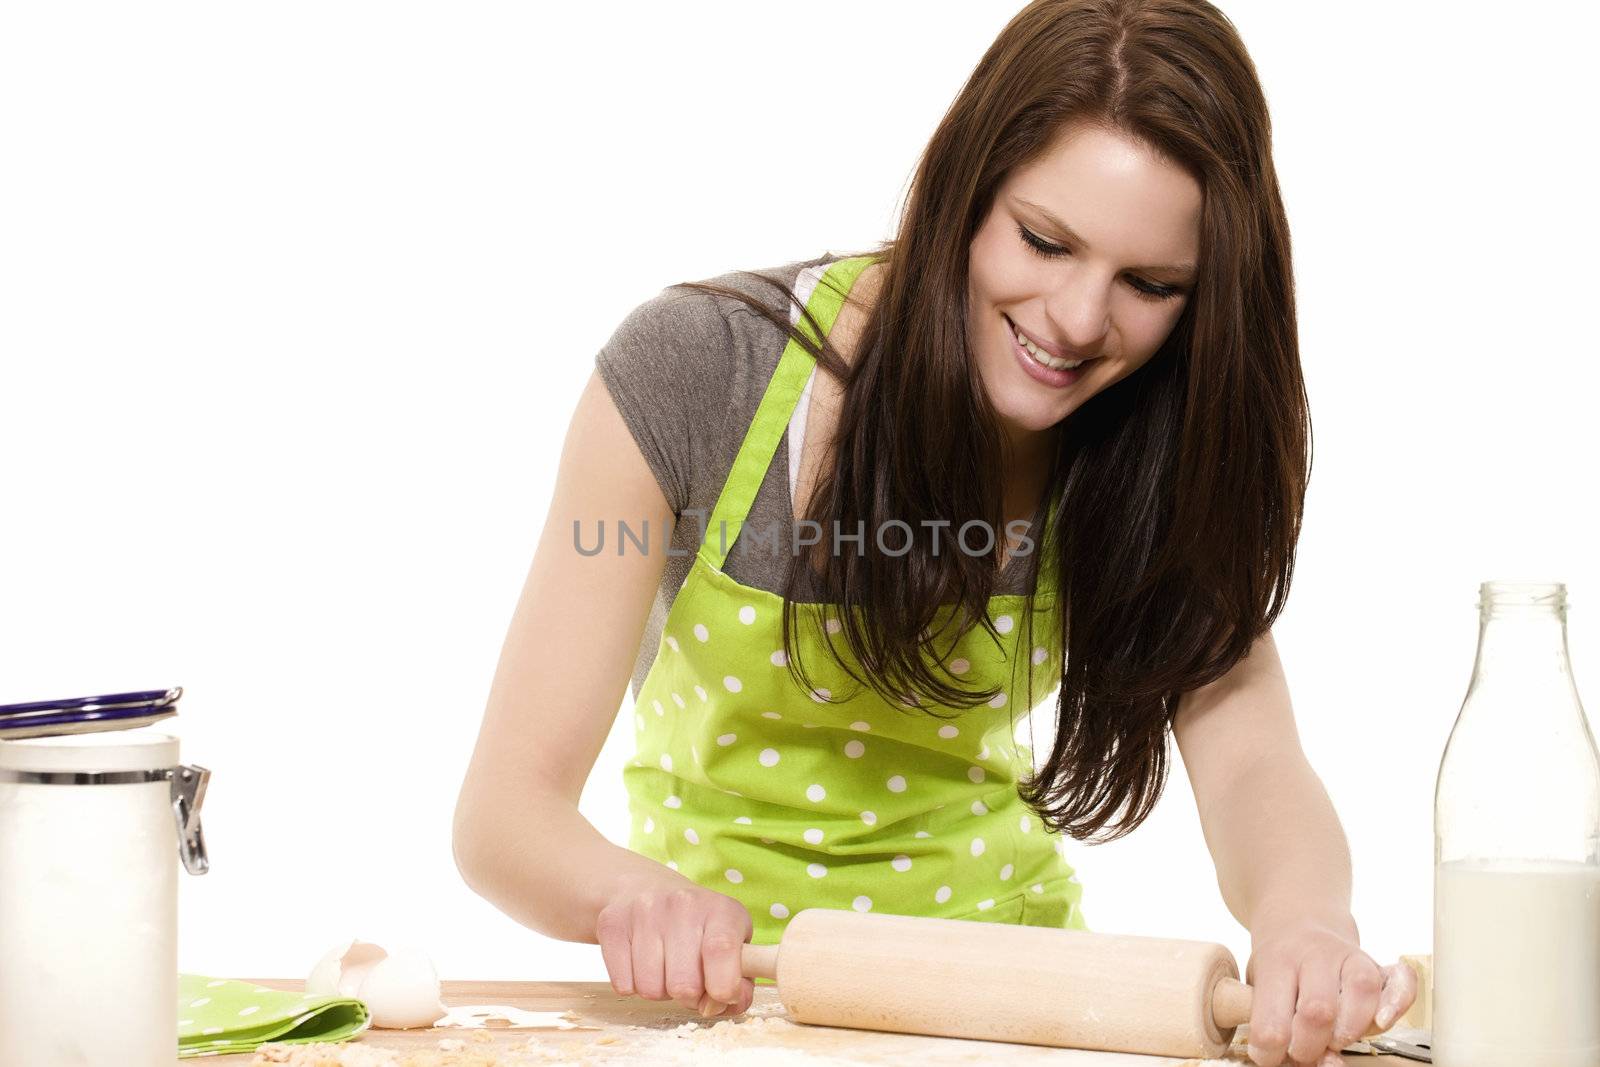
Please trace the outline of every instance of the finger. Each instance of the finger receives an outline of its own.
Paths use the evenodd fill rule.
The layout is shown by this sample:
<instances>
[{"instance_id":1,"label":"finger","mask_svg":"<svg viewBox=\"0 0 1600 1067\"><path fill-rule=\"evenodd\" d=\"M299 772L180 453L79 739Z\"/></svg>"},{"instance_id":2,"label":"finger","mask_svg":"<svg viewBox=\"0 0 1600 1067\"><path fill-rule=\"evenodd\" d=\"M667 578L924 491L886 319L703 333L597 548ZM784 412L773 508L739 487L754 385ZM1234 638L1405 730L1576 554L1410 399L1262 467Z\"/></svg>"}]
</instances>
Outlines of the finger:
<instances>
[{"instance_id":1,"label":"finger","mask_svg":"<svg viewBox=\"0 0 1600 1067\"><path fill-rule=\"evenodd\" d=\"M1375 962L1365 952L1353 952L1345 959L1340 976L1340 991L1338 1009L1329 1048L1339 1050L1361 1038L1373 1022L1382 986L1382 977Z\"/></svg>"},{"instance_id":2,"label":"finger","mask_svg":"<svg viewBox=\"0 0 1600 1067\"><path fill-rule=\"evenodd\" d=\"M702 916L691 899L673 904L664 938L666 987L668 996L688 1010L704 1012L701 1001L706 991L703 984L701 958Z\"/></svg>"},{"instance_id":3,"label":"finger","mask_svg":"<svg viewBox=\"0 0 1600 1067\"><path fill-rule=\"evenodd\" d=\"M751 935L752 925L748 913L741 907L720 910L707 918L702 940L705 992L723 1005L736 1005L740 999L744 980L742 970L742 946Z\"/></svg>"},{"instance_id":4,"label":"finger","mask_svg":"<svg viewBox=\"0 0 1600 1067\"><path fill-rule=\"evenodd\" d=\"M1318 1067L1344 1067L1347 1061L1337 1052L1330 1048L1317 1063Z\"/></svg>"},{"instance_id":5,"label":"finger","mask_svg":"<svg viewBox=\"0 0 1600 1067\"><path fill-rule=\"evenodd\" d=\"M1251 1012L1248 1028L1248 1055L1260 1067L1279 1067L1289 1044L1298 978L1294 969L1283 964L1263 962L1258 965L1253 959L1248 968L1254 979Z\"/></svg>"},{"instance_id":6,"label":"finger","mask_svg":"<svg viewBox=\"0 0 1600 1067\"><path fill-rule=\"evenodd\" d=\"M664 950L657 927L653 923L636 921L630 940L633 979L636 992L645 999L657 1001L666 999L664 968Z\"/></svg>"},{"instance_id":7,"label":"finger","mask_svg":"<svg viewBox=\"0 0 1600 1067\"><path fill-rule=\"evenodd\" d=\"M1386 1030L1413 1005L1418 992L1418 981L1416 971L1405 962L1397 962L1382 969L1383 983L1379 996L1379 1005L1375 1022Z\"/></svg>"},{"instance_id":8,"label":"finger","mask_svg":"<svg viewBox=\"0 0 1600 1067\"><path fill-rule=\"evenodd\" d=\"M1317 1062L1329 1048L1340 999L1339 982L1341 959L1325 955L1313 955L1302 960L1298 974L1298 984L1288 1054L1296 1062Z\"/></svg>"},{"instance_id":9,"label":"finger","mask_svg":"<svg viewBox=\"0 0 1600 1067\"><path fill-rule=\"evenodd\" d=\"M614 989L621 996L632 996L635 991L633 983L628 919L625 915L615 916L603 913L597 923L597 939L600 945L603 961Z\"/></svg>"}]
</instances>

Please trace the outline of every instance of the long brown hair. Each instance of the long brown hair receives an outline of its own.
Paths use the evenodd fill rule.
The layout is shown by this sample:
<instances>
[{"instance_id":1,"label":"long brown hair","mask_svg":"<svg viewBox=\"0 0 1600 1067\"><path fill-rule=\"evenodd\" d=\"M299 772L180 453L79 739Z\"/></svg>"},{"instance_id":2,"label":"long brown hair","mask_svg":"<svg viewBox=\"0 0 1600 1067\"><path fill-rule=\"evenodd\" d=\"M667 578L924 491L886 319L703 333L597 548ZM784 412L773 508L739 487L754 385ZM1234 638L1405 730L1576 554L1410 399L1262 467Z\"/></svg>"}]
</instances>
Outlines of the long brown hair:
<instances>
[{"instance_id":1,"label":"long brown hair","mask_svg":"<svg viewBox=\"0 0 1600 1067\"><path fill-rule=\"evenodd\" d=\"M932 136L919 162L895 238L867 253L885 261L882 285L847 364L803 308L797 323L745 293L706 283L680 284L741 300L801 343L844 387L834 462L821 478L809 516L825 529L874 530L894 518L925 532L924 521L1002 523L1006 442L970 356L965 326L969 246L1007 173L1038 158L1069 123L1091 122L1146 145L1193 176L1203 193L1198 276L1186 306L1163 346L1142 367L1093 396L1058 425L1049 481L1054 505L1045 516L1060 581L1058 646L1064 653L1053 748L1018 791L1051 829L1088 841L1114 841L1145 821L1163 791L1169 766L1167 736L1181 695L1224 676L1271 626L1287 599L1311 466L1311 426L1298 349L1288 228L1270 152L1270 117L1253 65L1232 23L1206 0L1035 0L1013 18L986 52ZM954 606L958 635L976 624L992 634L986 606L999 578L995 560L950 550L935 555L921 537L905 556L883 556L868 536L861 553L834 553L817 579L824 603L838 605L844 640L870 685L889 701L965 708L995 694L962 688L943 668L930 627L942 605ZM784 646L790 648L800 568L792 564L784 592ZM1037 579L1040 553L1033 553L1028 584ZM778 280L748 271L787 294Z\"/></svg>"}]
</instances>

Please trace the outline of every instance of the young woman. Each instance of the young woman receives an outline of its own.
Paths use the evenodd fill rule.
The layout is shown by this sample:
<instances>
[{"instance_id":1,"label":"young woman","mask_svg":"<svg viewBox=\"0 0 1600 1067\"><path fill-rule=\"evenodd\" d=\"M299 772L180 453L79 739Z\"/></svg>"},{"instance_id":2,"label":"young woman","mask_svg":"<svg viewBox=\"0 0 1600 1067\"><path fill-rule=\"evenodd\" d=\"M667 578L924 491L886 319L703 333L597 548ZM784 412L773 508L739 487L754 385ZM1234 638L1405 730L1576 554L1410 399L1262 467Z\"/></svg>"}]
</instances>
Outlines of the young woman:
<instances>
[{"instance_id":1,"label":"young woman","mask_svg":"<svg viewBox=\"0 0 1600 1067\"><path fill-rule=\"evenodd\" d=\"M792 914L810 906L1087 928L1061 835L1092 841L1122 837L1146 819L1166 783L1169 732L1183 752L1226 905L1251 932L1252 1054L1258 1064L1328 1062L1375 1021L1387 1026L1416 995L1408 967L1381 968L1361 950L1350 908L1350 861L1337 816L1300 748L1270 628L1287 597L1309 466L1310 429L1297 346L1288 232L1271 159L1265 98L1233 25L1204 0L1036 0L1015 17L987 52L926 147L896 236L868 254L824 257L672 287L633 311L604 348L570 427L547 525L515 613L455 817L456 859L469 885L516 919L552 937L600 944L615 989L718 1014L750 1005L738 945L776 940ZM576 809L631 668L638 753L624 772L634 822L627 850L611 845ZM1054 689L1055 739L1038 765L1014 728ZM615 540L594 552L603 519L632 528L631 552Z\"/></svg>"}]
</instances>

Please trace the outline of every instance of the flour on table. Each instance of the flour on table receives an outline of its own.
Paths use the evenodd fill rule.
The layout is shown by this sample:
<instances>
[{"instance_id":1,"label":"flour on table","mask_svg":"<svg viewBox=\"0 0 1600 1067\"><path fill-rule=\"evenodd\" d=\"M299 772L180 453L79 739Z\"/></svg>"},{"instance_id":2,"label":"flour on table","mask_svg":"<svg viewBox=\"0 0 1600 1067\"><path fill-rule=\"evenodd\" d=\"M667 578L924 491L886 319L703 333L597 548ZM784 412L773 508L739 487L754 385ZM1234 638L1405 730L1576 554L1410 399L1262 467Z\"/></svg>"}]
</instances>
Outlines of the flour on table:
<instances>
[{"instance_id":1,"label":"flour on table","mask_svg":"<svg viewBox=\"0 0 1600 1067\"><path fill-rule=\"evenodd\" d=\"M359 1044L265 1045L259 1049L250 1067L526 1067L551 1064L616 1065L645 1063L667 1067L682 1067L707 1061L730 1067L860 1067L865 1063L904 1063L913 1057L925 1067L956 1063L989 1062L993 1062L1053 1064L1071 1062L1072 1052L1044 1047L999 1045L956 1039L932 1039L814 1027L790 1021L780 1003L756 1001L744 1015L734 1019L696 1020L673 1026L619 1026L583 1040L522 1035L477 1028L460 1031L464 1036L440 1038L436 1049L396 1051ZM1180 1067L1209 1067L1220 1064L1249 1065L1242 1029L1222 1060L1183 1060ZM1129 1062L1175 1063L1174 1059L1153 1059L1127 1056ZM535 1014L582 1019L580 1012ZM915 1050L900 1042L923 1042Z\"/></svg>"},{"instance_id":2,"label":"flour on table","mask_svg":"<svg viewBox=\"0 0 1600 1067\"><path fill-rule=\"evenodd\" d=\"M352 1043L266 1044L258 1049L249 1067L523 1067L553 1063L576 1064L638 1063L645 1059L653 1065L690 1065L714 1056L717 1063L733 1067L856 1067L859 1062L788 1046L805 1027L782 1018L746 1015L743 1019L701 1023L691 1021L671 1029L635 1026L585 1042L556 1044L532 1037L524 1045L491 1047L494 1039L487 1030L473 1030L470 1038L441 1038L436 1050L397 1051Z\"/></svg>"},{"instance_id":3,"label":"flour on table","mask_svg":"<svg viewBox=\"0 0 1600 1067\"><path fill-rule=\"evenodd\" d=\"M645 1054L652 1065L691 1065L715 1056L714 1062L731 1067L859 1067L860 1060L844 1059L795 1047L807 1027L769 1013L758 1015L751 1012L741 1019L711 1022L688 1022L666 1031L645 1027L630 1027L625 1035L610 1035L588 1044L555 1046L530 1039L529 1048L542 1058L533 1062L635 1063Z\"/></svg>"},{"instance_id":4,"label":"flour on table","mask_svg":"<svg viewBox=\"0 0 1600 1067\"><path fill-rule=\"evenodd\" d=\"M518 1028L561 1029L596 1028L580 1026L578 1013L571 1011L530 1011L503 1005L474 1005L450 1008L447 1014L433 1024L434 1028L452 1027L504 1029L513 1027Z\"/></svg>"},{"instance_id":5,"label":"flour on table","mask_svg":"<svg viewBox=\"0 0 1600 1067\"><path fill-rule=\"evenodd\" d=\"M488 1032L480 1030L465 1038L445 1038L437 1042L437 1050L410 1050L403 1052L362 1044L358 1042L294 1044L273 1042L259 1046L248 1067L390 1067L509 1067L530 1062L523 1058L505 1059L493 1045L494 1039Z\"/></svg>"}]
</instances>

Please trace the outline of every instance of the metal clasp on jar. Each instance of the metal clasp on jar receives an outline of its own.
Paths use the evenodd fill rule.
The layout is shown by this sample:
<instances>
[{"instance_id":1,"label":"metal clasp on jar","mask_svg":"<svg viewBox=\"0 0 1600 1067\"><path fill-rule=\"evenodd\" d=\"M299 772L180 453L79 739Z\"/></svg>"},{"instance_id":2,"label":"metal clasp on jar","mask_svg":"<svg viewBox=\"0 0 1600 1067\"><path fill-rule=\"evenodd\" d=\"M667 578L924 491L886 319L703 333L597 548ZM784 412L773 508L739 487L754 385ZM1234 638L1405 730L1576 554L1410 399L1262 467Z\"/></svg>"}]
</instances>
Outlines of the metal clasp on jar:
<instances>
[{"instance_id":1,"label":"metal clasp on jar","mask_svg":"<svg viewBox=\"0 0 1600 1067\"><path fill-rule=\"evenodd\" d=\"M192 875L203 875L209 871L209 861L204 842L200 813L210 775L209 769L196 765L181 765L177 767L154 770L97 772L0 770L0 781L50 785L98 785L133 784L167 781L170 787L171 803L178 832L179 850L186 871Z\"/></svg>"},{"instance_id":2,"label":"metal clasp on jar","mask_svg":"<svg viewBox=\"0 0 1600 1067\"><path fill-rule=\"evenodd\" d=\"M183 765L169 770L172 802L179 838L179 850L186 870L192 875L204 875L209 869L209 860L205 847L200 817L200 812L210 775L209 769L196 765Z\"/></svg>"}]
</instances>

